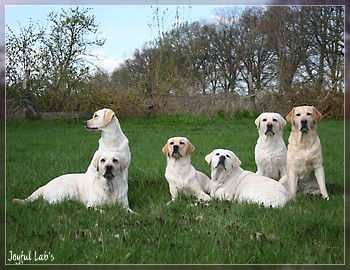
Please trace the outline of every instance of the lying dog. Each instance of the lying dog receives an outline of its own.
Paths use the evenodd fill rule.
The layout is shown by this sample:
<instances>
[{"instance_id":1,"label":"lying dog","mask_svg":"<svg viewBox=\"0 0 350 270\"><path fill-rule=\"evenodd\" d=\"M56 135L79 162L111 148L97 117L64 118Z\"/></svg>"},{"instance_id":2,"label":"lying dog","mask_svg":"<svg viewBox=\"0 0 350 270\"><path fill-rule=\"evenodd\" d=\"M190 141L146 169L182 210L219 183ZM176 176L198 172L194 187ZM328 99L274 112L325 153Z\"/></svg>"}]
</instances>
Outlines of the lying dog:
<instances>
[{"instance_id":1,"label":"lying dog","mask_svg":"<svg viewBox=\"0 0 350 270\"><path fill-rule=\"evenodd\" d=\"M287 183L291 193L292 197L295 197L297 192L299 192L316 195L317 194L321 194L324 199L329 200L328 192L326 188L321 145L317 132L317 125L322 116L322 115L314 106L301 106L297 107L294 107L287 116L287 120L292 126L292 130L289 139L287 154L287 175L281 179L281 183Z\"/></svg>"},{"instance_id":2,"label":"lying dog","mask_svg":"<svg viewBox=\"0 0 350 270\"><path fill-rule=\"evenodd\" d=\"M255 149L255 159L257 167L257 174L265 176L273 179L278 180L283 176L286 175L286 163L287 149L285 144L283 138L282 130L286 123L284 119L280 114L276 113L263 113L254 121L258 129L259 137L256 144Z\"/></svg>"},{"instance_id":3,"label":"lying dog","mask_svg":"<svg viewBox=\"0 0 350 270\"><path fill-rule=\"evenodd\" d=\"M196 149L186 137L174 137L169 139L162 149L163 153L167 156L167 163L165 175L168 182L172 201L176 199L179 191L183 191L185 195L194 195L198 200L209 201L211 197L205 192L210 193L210 179L204 174L198 171L191 165L190 156L192 152Z\"/></svg>"},{"instance_id":4,"label":"lying dog","mask_svg":"<svg viewBox=\"0 0 350 270\"><path fill-rule=\"evenodd\" d=\"M84 122L86 129L90 131L101 131L101 137L99 141L99 145L98 149L95 153L90 165L87 171L93 172L95 169L93 163L94 159L98 156L101 151L115 151L120 153L120 155L126 158L128 162L128 165L130 165L131 159L131 155L129 147L129 143L127 138L123 132L121 128L118 120L113 111L109 109L102 109L95 112L92 119ZM128 167L124 171L125 177L126 182L128 178Z\"/></svg>"},{"instance_id":5,"label":"lying dog","mask_svg":"<svg viewBox=\"0 0 350 270\"><path fill-rule=\"evenodd\" d=\"M223 149L217 149L206 155L205 159L210 166L211 164L211 179L212 185L210 194L211 198L217 198L221 200L236 200L240 202L254 203L261 204L265 207L273 207L271 208L283 207L290 197L290 194L282 184L270 178L264 177L248 171L243 170L240 166L241 162L238 158L232 151Z\"/></svg>"},{"instance_id":6,"label":"lying dog","mask_svg":"<svg viewBox=\"0 0 350 270\"><path fill-rule=\"evenodd\" d=\"M51 204L55 204L65 200L74 200L82 203L88 208L94 208L105 205L113 205L117 202L121 203L123 207L129 210L127 195L128 186L122 178L123 172L128 167L128 161L117 153L113 152L100 152L101 156L94 159L93 164L95 168L95 172L91 172L74 174L66 174L53 179L45 185L39 188L35 191L26 199L13 199L13 204L21 204L33 201L42 198Z\"/></svg>"}]
</instances>

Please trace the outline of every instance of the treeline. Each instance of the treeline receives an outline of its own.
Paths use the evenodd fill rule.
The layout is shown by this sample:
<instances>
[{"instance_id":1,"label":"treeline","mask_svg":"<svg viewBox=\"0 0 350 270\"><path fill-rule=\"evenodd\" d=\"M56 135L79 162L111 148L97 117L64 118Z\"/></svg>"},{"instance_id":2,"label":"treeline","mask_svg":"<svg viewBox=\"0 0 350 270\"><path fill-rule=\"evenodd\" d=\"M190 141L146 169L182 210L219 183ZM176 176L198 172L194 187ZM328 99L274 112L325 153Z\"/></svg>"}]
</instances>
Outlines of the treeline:
<instances>
[{"instance_id":1,"label":"treeline","mask_svg":"<svg viewBox=\"0 0 350 270\"><path fill-rule=\"evenodd\" d=\"M212 113L221 108L228 112L234 111L236 106L260 110L271 110L286 106L286 111L295 104L310 103L321 106L320 110L332 116L342 115L344 87L344 6L272 6L270 7L248 7L244 9L237 7L232 7L216 10L214 19L205 22L181 23L169 31L159 31L158 39L145 45L142 50L136 50L133 56L112 73L98 72L76 87L70 84L64 96L56 89L41 89L50 92L51 96L58 95L59 105L50 103L43 98L45 93L31 95L43 111L64 110L92 110L103 106L107 106L126 116L143 116L148 113L171 113L175 104L187 98L192 100L184 111L191 111L191 102L194 108L200 107L200 112ZM13 89L15 84L8 84L9 89ZM200 99L200 106L194 105Z\"/></svg>"}]
</instances>

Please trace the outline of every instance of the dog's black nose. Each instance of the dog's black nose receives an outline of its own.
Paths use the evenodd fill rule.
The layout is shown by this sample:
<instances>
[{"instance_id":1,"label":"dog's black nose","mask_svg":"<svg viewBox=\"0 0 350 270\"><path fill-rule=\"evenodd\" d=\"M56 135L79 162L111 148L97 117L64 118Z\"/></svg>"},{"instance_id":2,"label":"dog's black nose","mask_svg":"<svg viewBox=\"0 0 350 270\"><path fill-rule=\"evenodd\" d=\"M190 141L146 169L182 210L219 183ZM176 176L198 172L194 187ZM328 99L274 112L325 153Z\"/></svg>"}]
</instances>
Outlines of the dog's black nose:
<instances>
[{"instance_id":1,"label":"dog's black nose","mask_svg":"<svg viewBox=\"0 0 350 270\"><path fill-rule=\"evenodd\" d=\"M272 130L273 126L273 124L272 123L268 123L267 125L267 129L270 130Z\"/></svg>"},{"instance_id":2,"label":"dog's black nose","mask_svg":"<svg viewBox=\"0 0 350 270\"><path fill-rule=\"evenodd\" d=\"M226 167L225 163L226 157L223 155L222 154L219 158L219 161L216 167L217 169L221 164L226 171Z\"/></svg>"},{"instance_id":3,"label":"dog's black nose","mask_svg":"<svg viewBox=\"0 0 350 270\"><path fill-rule=\"evenodd\" d=\"M173 148L173 152L176 153L178 152L179 148L179 146L178 145L174 145Z\"/></svg>"},{"instance_id":4,"label":"dog's black nose","mask_svg":"<svg viewBox=\"0 0 350 270\"><path fill-rule=\"evenodd\" d=\"M227 158L223 155L221 155L219 159L219 163L221 163L225 161L226 159Z\"/></svg>"},{"instance_id":5,"label":"dog's black nose","mask_svg":"<svg viewBox=\"0 0 350 270\"><path fill-rule=\"evenodd\" d=\"M302 127L307 126L308 121L303 119L302 121L301 119L301 125L304 126Z\"/></svg>"},{"instance_id":6,"label":"dog's black nose","mask_svg":"<svg viewBox=\"0 0 350 270\"><path fill-rule=\"evenodd\" d=\"M106 168L106 172L111 172L113 168L113 166L109 165L107 165Z\"/></svg>"}]
</instances>

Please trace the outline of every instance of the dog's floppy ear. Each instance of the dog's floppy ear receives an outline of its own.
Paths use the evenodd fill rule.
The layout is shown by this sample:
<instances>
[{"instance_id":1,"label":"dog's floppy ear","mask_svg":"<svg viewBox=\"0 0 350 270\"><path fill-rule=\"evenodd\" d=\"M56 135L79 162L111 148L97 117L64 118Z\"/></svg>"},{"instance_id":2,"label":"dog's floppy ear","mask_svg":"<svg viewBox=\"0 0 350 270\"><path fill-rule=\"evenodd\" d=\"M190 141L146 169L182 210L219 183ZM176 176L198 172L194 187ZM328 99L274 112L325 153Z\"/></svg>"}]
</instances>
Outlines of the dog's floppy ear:
<instances>
[{"instance_id":1,"label":"dog's floppy ear","mask_svg":"<svg viewBox=\"0 0 350 270\"><path fill-rule=\"evenodd\" d=\"M128 162L127 158L123 157L119 157L118 160L120 164L120 169L121 171L125 170L128 166Z\"/></svg>"},{"instance_id":2,"label":"dog's floppy ear","mask_svg":"<svg viewBox=\"0 0 350 270\"><path fill-rule=\"evenodd\" d=\"M166 143L162 149L162 152L167 156L169 156L168 144Z\"/></svg>"},{"instance_id":3,"label":"dog's floppy ear","mask_svg":"<svg viewBox=\"0 0 350 270\"><path fill-rule=\"evenodd\" d=\"M188 142L187 148L186 151L187 156L188 155L194 152L195 148L193 144L189 141Z\"/></svg>"},{"instance_id":4,"label":"dog's floppy ear","mask_svg":"<svg viewBox=\"0 0 350 270\"><path fill-rule=\"evenodd\" d=\"M278 115L280 123L280 129L284 129L283 128L286 124L286 120L279 114Z\"/></svg>"},{"instance_id":5,"label":"dog's floppy ear","mask_svg":"<svg viewBox=\"0 0 350 270\"><path fill-rule=\"evenodd\" d=\"M288 114L286 117L287 121L291 124L294 125L294 116L295 106Z\"/></svg>"},{"instance_id":6,"label":"dog's floppy ear","mask_svg":"<svg viewBox=\"0 0 350 270\"><path fill-rule=\"evenodd\" d=\"M110 122L115 114L111 109L105 109L105 111L103 119L103 123L106 125Z\"/></svg>"},{"instance_id":7,"label":"dog's floppy ear","mask_svg":"<svg viewBox=\"0 0 350 270\"><path fill-rule=\"evenodd\" d=\"M212 154L213 152L210 153L205 156L205 160L210 166L211 164Z\"/></svg>"},{"instance_id":8,"label":"dog's floppy ear","mask_svg":"<svg viewBox=\"0 0 350 270\"><path fill-rule=\"evenodd\" d=\"M255 119L255 124L257 127L258 130L260 127L260 121L261 115L259 116Z\"/></svg>"},{"instance_id":9,"label":"dog's floppy ear","mask_svg":"<svg viewBox=\"0 0 350 270\"><path fill-rule=\"evenodd\" d=\"M312 107L314 115L314 120L317 122L322 119L322 115L313 105Z\"/></svg>"},{"instance_id":10,"label":"dog's floppy ear","mask_svg":"<svg viewBox=\"0 0 350 270\"><path fill-rule=\"evenodd\" d=\"M93 165L98 172L99 169L99 157L100 159L99 155L95 155L97 156L93 159Z\"/></svg>"},{"instance_id":11,"label":"dog's floppy ear","mask_svg":"<svg viewBox=\"0 0 350 270\"><path fill-rule=\"evenodd\" d=\"M234 154L233 158L232 167L233 169L238 167L242 164L241 163L240 159L236 156Z\"/></svg>"}]
</instances>

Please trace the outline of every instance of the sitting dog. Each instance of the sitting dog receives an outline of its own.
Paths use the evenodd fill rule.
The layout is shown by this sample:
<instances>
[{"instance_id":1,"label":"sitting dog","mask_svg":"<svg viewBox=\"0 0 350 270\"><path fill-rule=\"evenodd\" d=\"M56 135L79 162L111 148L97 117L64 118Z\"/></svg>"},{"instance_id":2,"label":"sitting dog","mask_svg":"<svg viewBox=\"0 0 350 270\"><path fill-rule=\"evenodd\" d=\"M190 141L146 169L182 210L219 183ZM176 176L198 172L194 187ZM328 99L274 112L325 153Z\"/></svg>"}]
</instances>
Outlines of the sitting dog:
<instances>
[{"instance_id":1,"label":"sitting dog","mask_svg":"<svg viewBox=\"0 0 350 270\"><path fill-rule=\"evenodd\" d=\"M210 201L210 196L205 192L210 193L210 179L203 173L198 171L191 165L190 156L192 152L196 149L186 137L174 137L169 139L162 149L163 153L167 156L167 163L165 175L168 182L172 201L176 199L179 191L183 191L185 195L194 195L198 200L205 201Z\"/></svg>"},{"instance_id":2,"label":"sitting dog","mask_svg":"<svg viewBox=\"0 0 350 270\"><path fill-rule=\"evenodd\" d=\"M286 123L284 119L280 114L276 113L266 113L261 114L255 121L258 130L259 136L257 143L255 147L255 159L257 167L257 171L256 174L268 177L279 181L282 176L286 175L286 163L287 149L285 144L283 138L282 130Z\"/></svg>"},{"instance_id":3,"label":"sitting dog","mask_svg":"<svg viewBox=\"0 0 350 270\"><path fill-rule=\"evenodd\" d=\"M237 156L232 151L223 149L215 149L204 158L211 167L211 179L212 185L210 194L211 198L217 198L221 200L235 200L239 202L256 203L261 204L265 207L270 207L274 208L283 207L290 197L289 193L283 185L277 181L251 172L243 170L240 166L241 162Z\"/></svg>"},{"instance_id":4,"label":"sitting dog","mask_svg":"<svg viewBox=\"0 0 350 270\"><path fill-rule=\"evenodd\" d=\"M51 204L55 204L65 200L74 200L82 203L88 208L94 208L105 205L113 205L117 202L121 203L123 207L130 211L128 204L127 193L128 187L122 176L124 171L128 165L127 159L115 152L99 152L100 156L95 158L92 165L95 167L95 172L91 172L72 174L66 174L53 179L45 185L36 189L27 199L13 199L13 204L21 204L33 201L42 198Z\"/></svg>"},{"instance_id":5,"label":"sitting dog","mask_svg":"<svg viewBox=\"0 0 350 270\"><path fill-rule=\"evenodd\" d=\"M322 153L320 140L317 134L317 125L323 115L313 106L299 106L292 109L286 117L287 121L292 125L292 130L289 139L287 154L287 175L280 180L283 184L287 183L293 198L295 197L297 192L305 193L314 195L321 194L324 199L329 200L328 193L326 187Z\"/></svg>"},{"instance_id":6,"label":"sitting dog","mask_svg":"<svg viewBox=\"0 0 350 270\"><path fill-rule=\"evenodd\" d=\"M121 156L126 157L129 167L131 160L131 155L129 147L129 143L127 138L121 129L120 124L115 114L112 110L108 109L102 109L95 112L92 119L84 122L86 129L94 132L101 131L101 137L99 141L99 145L98 149L95 153L87 171L93 172L95 169L93 162L97 156L99 156L100 151L112 151L119 152ZM124 171L124 178L127 182L128 176L128 167Z\"/></svg>"}]
</instances>

